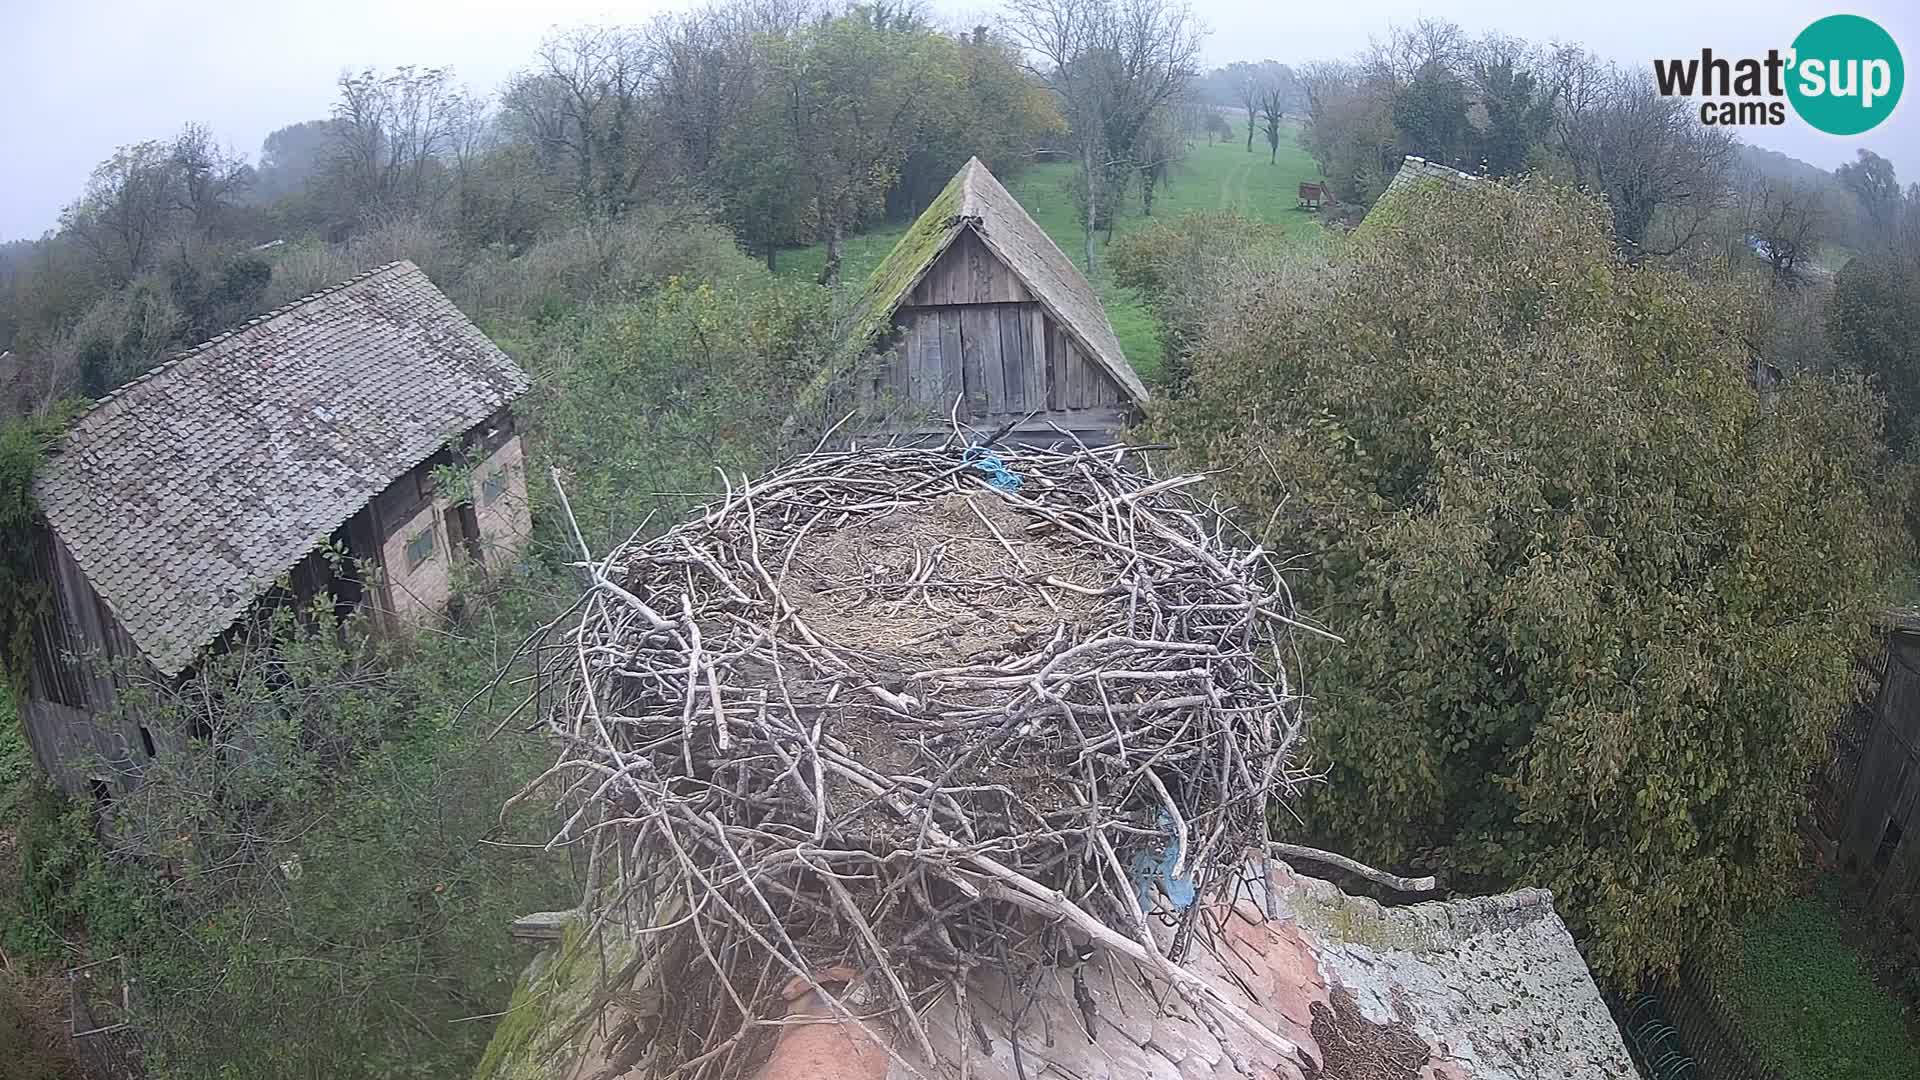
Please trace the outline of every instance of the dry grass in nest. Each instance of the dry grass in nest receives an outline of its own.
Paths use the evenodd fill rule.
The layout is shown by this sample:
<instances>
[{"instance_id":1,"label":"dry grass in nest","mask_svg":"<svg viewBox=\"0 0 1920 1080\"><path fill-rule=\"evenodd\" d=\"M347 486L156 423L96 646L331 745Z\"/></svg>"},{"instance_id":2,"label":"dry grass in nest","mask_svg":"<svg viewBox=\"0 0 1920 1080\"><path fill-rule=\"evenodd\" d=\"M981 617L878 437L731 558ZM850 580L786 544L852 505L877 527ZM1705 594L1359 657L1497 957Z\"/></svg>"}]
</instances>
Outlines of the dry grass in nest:
<instances>
[{"instance_id":1,"label":"dry grass in nest","mask_svg":"<svg viewBox=\"0 0 1920 1080\"><path fill-rule=\"evenodd\" d=\"M999 452L1022 486L996 491L970 451L954 447L812 454L740 487L671 531L580 563L591 582L576 625L540 652L546 727L563 752L546 779L561 781L567 821L553 843L589 845L596 930L616 926L641 949L613 985L647 971L677 988L648 1065L697 1077L745 1073L789 983L812 987L852 1024L892 1024L911 1047L932 1053L918 1016L933 996L963 993L972 969L1050 963L1061 948L1110 950L1132 959L1207 1015L1280 1039L1179 964L1203 905L1181 909L1170 950L1156 945L1139 898L1146 867L1166 858L1204 894L1268 842L1267 807L1298 780L1289 763L1304 720L1287 672L1296 620L1274 562L1193 493L1200 477L1154 478L1130 449ZM826 986L817 973L841 967L861 973L854 986Z\"/></svg>"}]
</instances>

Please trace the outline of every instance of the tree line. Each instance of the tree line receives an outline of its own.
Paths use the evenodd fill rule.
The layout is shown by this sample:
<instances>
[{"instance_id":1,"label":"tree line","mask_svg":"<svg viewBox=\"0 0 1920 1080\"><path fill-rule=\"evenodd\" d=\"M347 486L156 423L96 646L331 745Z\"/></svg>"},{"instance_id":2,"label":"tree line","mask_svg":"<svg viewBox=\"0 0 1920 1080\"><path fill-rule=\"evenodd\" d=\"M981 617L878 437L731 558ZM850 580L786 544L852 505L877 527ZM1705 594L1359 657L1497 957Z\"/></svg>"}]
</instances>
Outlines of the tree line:
<instances>
[{"instance_id":1,"label":"tree line","mask_svg":"<svg viewBox=\"0 0 1920 1080\"><path fill-rule=\"evenodd\" d=\"M1504 177L1526 174L1551 176L1607 198L1616 242L1633 257L1684 261L1726 255L1733 247L1759 254L1784 278L1805 270L1824 241L1865 249L1885 236L1903 196L1885 160L1864 152L1860 162L1829 173L1741 142L1725 129L1700 124L1687 99L1661 96L1649 70L1607 61L1576 45L1533 43L1497 32L1476 38L1446 20L1429 19L1394 28L1351 59L1310 63L1298 70L1306 101L1305 142L1339 198L1363 208L1376 200L1405 155L1417 155L1470 173Z\"/></svg>"},{"instance_id":2,"label":"tree line","mask_svg":"<svg viewBox=\"0 0 1920 1080\"><path fill-rule=\"evenodd\" d=\"M203 125L119 149L99 165L46 238L0 245L0 346L29 370L0 378L19 409L76 393L94 397L248 314L292 297L272 279L301 246L348 245L410 231L463 262L519 257L540 242L579 227L604 228L643 208L690 207L731 228L741 245L772 267L785 247L824 242L823 285L838 282L844 239L882 218L902 219L921 209L970 155L1004 174L1053 156L1077 163L1087 262L1115 203L1136 189L1147 206L1205 117L1188 96L1205 27L1174 0L1018 0L998 25L949 31L912 3L829 8L817 0L726 0L636 26L596 25L555 30L496 94L475 93L446 68L408 66L343 74L328 116L293 123L268 135L255 162L227 148Z\"/></svg>"}]
</instances>

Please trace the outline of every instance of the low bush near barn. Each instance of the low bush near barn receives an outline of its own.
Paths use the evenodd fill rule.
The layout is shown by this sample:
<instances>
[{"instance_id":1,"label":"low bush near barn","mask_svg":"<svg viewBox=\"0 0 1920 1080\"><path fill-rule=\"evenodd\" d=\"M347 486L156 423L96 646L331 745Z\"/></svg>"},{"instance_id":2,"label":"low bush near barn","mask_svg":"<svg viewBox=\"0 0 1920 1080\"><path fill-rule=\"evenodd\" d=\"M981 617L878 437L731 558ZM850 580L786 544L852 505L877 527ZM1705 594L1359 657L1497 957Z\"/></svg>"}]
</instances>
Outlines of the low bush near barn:
<instances>
[{"instance_id":1,"label":"low bush near barn","mask_svg":"<svg viewBox=\"0 0 1920 1080\"><path fill-rule=\"evenodd\" d=\"M524 690L488 686L519 644L572 599L576 543L547 477L550 465L566 477L580 526L597 551L667 522L719 482L715 467L756 473L787 445L817 439L819 421L799 404L840 353L834 305L825 290L777 282L749 263L738 276L633 283L622 295L573 295L524 311L517 296L495 313L538 388L516 407L528 437L536 538L523 563L495 581L463 580L459 616L402 642L381 642L326 610L278 610L255 638L206 661L191 681L131 702L168 748L144 766L142 782L105 808L60 798L41 786L19 738L0 738L0 811L14 822L1 844L0 949L55 980L76 961L125 955L134 982L131 1017L154 1078L464 1076L478 1058L528 956L506 936L512 918L577 900L567 853L539 850L553 821L500 817L502 805L548 764L548 749L511 724ZM706 251L699 235L654 238L661 251ZM38 443L20 442L20 494L24 497Z\"/></svg>"},{"instance_id":2,"label":"low bush near barn","mask_svg":"<svg viewBox=\"0 0 1920 1080\"><path fill-rule=\"evenodd\" d=\"M1854 691L1852 663L1901 535L1877 436L1882 408L1860 380L1799 378L1763 395L1746 382L1748 316L1730 290L1613 261L1605 205L1564 189L1535 185L1413 192L1393 221L1356 239L1306 281L1274 275L1202 325L1186 396L1161 407L1155 432L1213 470L1275 550L1302 553L1301 602L1348 642L1316 651L1308 684L1318 705L1312 742L1328 775L1303 808L1309 830L1363 858L1438 870L1462 889L1547 885L1584 939L1596 970L1617 980L1672 963L1704 934L1777 897L1795 857L1794 825L1827 729Z\"/></svg>"}]
</instances>

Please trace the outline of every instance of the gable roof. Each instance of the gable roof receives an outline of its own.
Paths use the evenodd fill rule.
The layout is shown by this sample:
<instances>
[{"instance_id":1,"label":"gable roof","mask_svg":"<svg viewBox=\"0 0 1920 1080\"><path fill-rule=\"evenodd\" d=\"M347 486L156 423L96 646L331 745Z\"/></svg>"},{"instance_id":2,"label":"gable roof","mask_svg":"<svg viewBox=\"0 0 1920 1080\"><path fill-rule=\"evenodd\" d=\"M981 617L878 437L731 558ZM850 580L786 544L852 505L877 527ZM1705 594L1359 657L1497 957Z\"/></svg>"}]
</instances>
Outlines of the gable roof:
<instances>
[{"instance_id":1,"label":"gable roof","mask_svg":"<svg viewBox=\"0 0 1920 1080\"><path fill-rule=\"evenodd\" d=\"M1457 187L1469 187L1486 179L1415 155L1407 155L1380 197L1384 199L1398 191L1403 191L1425 180L1435 180Z\"/></svg>"},{"instance_id":2,"label":"gable roof","mask_svg":"<svg viewBox=\"0 0 1920 1080\"><path fill-rule=\"evenodd\" d=\"M963 231L971 229L1018 278L1090 356L1137 402L1149 398L1147 389L1125 357L1103 307L1089 281L976 156L968 161L917 220L870 278L860 305L860 332L870 337L882 330L895 311Z\"/></svg>"},{"instance_id":3,"label":"gable roof","mask_svg":"<svg viewBox=\"0 0 1920 1080\"><path fill-rule=\"evenodd\" d=\"M387 265L269 313L181 354L97 402L62 439L36 476L34 492L40 508L100 597L155 668L169 677L186 668L200 649L233 624L276 580L389 484L528 389L528 378L409 261Z\"/></svg>"}]
</instances>

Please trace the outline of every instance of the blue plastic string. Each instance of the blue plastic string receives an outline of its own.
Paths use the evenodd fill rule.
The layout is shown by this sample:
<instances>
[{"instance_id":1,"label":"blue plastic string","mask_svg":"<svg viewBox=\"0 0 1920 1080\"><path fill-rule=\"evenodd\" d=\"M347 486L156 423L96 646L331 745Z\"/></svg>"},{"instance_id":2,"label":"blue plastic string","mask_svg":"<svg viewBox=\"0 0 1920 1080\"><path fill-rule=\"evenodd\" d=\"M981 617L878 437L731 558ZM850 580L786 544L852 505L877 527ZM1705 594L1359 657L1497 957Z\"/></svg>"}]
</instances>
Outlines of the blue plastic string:
<instances>
[{"instance_id":1,"label":"blue plastic string","mask_svg":"<svg viewBox=\"0 0 1920 1080\"><path fill-rule=\"evenodd\" d=\"M1023 480L1010 469L1000 457L985 447L973 446L966 450L962 460L979 469L986 475L988 484L1000 491L1011 492L1019 490Z\"/></svg>"},{"instance_id":2,"label":"blue plastic string","mask_svg":"<svg viewBox=\"0 0 1920 1080\"><path fill-rule=\"evenodd\" d=\"M1175 910L1184 911L1192 905L1196 896L1195 880L1191 872L1175 875L1174 868L1180 859L1182 849L1171 818L1162 810L1158 825L1167 835L1166 847L1158 858L1148 851L1136 853L1131 869L1137 897L1143 910L1151 910L1154 905L1154 892L1156 888L1165 893Z\"/></svg>"}]
</instances>

